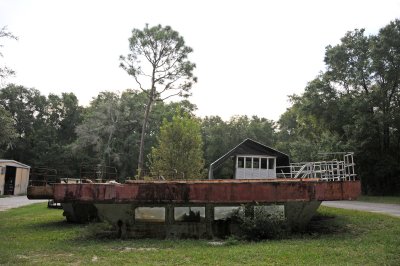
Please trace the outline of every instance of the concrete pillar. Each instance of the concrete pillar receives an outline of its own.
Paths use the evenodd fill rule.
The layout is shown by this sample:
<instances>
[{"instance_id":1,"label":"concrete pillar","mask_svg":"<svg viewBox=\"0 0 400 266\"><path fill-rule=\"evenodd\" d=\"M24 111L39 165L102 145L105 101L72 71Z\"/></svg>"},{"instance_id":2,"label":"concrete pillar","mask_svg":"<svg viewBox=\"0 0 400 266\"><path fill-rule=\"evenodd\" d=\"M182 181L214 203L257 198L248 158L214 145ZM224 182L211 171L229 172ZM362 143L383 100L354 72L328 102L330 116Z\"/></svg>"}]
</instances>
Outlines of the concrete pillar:
<instances>
[{"instance_id":1,"label":"concrete pillar","mask_svg":"<svg viewBox=\"0 0 400 266\"><path fill-rule=\"evenodd\" d=\"M101 220L105 220L113 224L118 228L118 232L121 238L125 238L128 237L131 225L133 225L135 220L134 221L135 206L131 204L95 204L96 209L97 207L98 214Z\"/></svg>"},{"instance_id":2,"label":"concrete pillar","mask_svg":"<svg viewBox=\"0 0 400 266\"><path fill-rule=\"evenodd\" d=\"M212 226L214 221L214 206L211 204L206 204L205 207L205 215L206 231L207 237L211 239L212 237L213 239L213 230Z\"/></svg>"},{"instance_id":3,"label":"concrete pillar","mask_svg":"<svg viewBox=\"0 0 400 266\"><path fill-rule=\"evenodd\" d=\"M165 206L165 233L167 238L174 238L176 233L173 226L175 220L174 217L174 205L169 205Z\"/></svg>"},{"instance_id":4,"label":"concrete pillar","mask_svg":"<svg viewBox=\"0 0 400 266\"><path fill-rule=\"evenodd\" d=\"M311 201L309 202L287 202L284 204L285 208L285 216L288 223L290 227L294 230L304 230L306 226L314 215L315 215L316 211L320 205L322 201Z\"/></svg>"},{"instance_id":5,"label":"concrete pillar","mask_svg":"<svg viewBox=\"0 0 400 266\"><path fill-rule=\"evenodd\" d=\"M166 224L170 225L174 223L174 206L172 205L167 205L165 208L165 224Z\"/></svg>"}]
</instances>

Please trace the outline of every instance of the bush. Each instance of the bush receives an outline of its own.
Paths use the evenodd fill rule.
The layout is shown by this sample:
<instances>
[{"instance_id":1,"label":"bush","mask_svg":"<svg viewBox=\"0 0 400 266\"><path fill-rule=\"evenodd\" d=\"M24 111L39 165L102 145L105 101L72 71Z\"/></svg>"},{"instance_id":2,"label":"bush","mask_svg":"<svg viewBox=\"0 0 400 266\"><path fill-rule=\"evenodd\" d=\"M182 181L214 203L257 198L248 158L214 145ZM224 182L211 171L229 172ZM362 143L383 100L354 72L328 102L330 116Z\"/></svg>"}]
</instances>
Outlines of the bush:
<instances>
[{"instance_id":1,"label":"bush","mask_svg":"<svg viewBox=\"0 0 400 266\"><path fill-rule=\"evenodd\" d=\"M269 211L265 209L260 206L255 206L254 209L248 209L252 207L243 206L238 209L234 215L234 218L239 225L239 228L242 234L241 237L247 240L253 240L257 241L265 239L276 239L281 238L286 235L288 231L288 227L285 219L280 215Z\"/></svg>"}]
</instances>

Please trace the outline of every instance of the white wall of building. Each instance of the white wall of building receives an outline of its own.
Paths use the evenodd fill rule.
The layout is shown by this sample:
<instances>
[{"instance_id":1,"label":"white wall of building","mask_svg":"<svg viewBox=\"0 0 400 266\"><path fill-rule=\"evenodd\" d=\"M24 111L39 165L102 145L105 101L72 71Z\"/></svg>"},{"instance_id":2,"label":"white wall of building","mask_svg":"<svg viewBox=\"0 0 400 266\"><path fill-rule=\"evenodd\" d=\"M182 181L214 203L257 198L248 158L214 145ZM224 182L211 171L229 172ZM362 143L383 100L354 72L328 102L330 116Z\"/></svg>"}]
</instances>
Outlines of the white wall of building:
<instances>
[{"instance_id":1,"label":"white wall of building","mask_svg":"<svg viewBox=\"0 0 400 266\"><path fill-rule=\"evenodd\" d=\"M255 155L239 155L236 157L235 172L235 179L269 179L276 178L276 157Z\"/></svg>"}]
</instances>

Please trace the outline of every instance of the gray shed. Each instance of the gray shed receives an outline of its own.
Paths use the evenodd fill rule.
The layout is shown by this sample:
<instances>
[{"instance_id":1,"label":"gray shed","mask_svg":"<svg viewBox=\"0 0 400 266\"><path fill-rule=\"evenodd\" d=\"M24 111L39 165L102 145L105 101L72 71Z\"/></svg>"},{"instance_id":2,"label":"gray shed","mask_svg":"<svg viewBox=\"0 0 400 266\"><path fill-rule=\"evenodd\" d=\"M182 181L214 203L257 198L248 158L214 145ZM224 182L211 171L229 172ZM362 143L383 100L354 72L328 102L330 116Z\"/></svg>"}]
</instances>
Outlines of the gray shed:
<instances>
[{"instance_id":1,"label":"gray shed","mask_svg":"<svg viewBox=\"0 0 400 266\"><path fill-rule=\"evenodd\" d=\"M30 166L24 164L13 160L0 159L0 195L19 195L26 194L29 181Z\"/></svg>"},{"instance_id":2,"label":"gray shed","mask_svg":"<svg viewBox=\"0 0 400 266\"><path fill-rule=\"evenodd\" d=\"M221 167L225 161L231 158L234 160L234 179L269 179L278 177L281 174L289 172L289 156L285 154L251 139L245 139L245 140L232 149L224 155L212 163L209 168L209 179L214 179L214 171Z\"/></svg>"}]
</instances>

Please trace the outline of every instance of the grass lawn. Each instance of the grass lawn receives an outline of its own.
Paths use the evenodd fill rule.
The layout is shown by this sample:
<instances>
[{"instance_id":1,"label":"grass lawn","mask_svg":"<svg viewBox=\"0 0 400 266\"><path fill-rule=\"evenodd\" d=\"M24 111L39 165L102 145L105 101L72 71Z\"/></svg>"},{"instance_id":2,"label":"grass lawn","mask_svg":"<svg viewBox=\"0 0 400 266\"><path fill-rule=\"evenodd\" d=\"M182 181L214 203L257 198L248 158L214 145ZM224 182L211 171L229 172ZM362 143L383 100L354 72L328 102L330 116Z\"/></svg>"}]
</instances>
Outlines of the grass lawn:
<instances>
[{"instance_id":1,"label":"grass lawn","mask_svg":"<svg viewBox=\"0 0 400 266\"><path fill-rule=\"evenodd\" d=\"M396 204L400 204L400 196L361 196L357 199L360 201L370 202L377 203L381 203Z\"/></svg>"},{"instance_id":2,"label":"grass lawn","mask_svg":"<svg viewBox=\"0 0 400 266\"><path fill-rule=\"evenodd\" d=\"M137 265L288 265L400 265L400 219L393 217L376 214L323 207L319 209L319 215L307 233L298 234L286 239L259 242L231 241L226 241L224 245L211 245L209 240L157 240L151 239L141 240L99 239L91 237L88 230L94 226L69 224L65 222L61 210L47 209L45 204L41 203L0 213L0 264L35 264L39 265L48 264L62 264L85 265L89 264L114 265L126 264Z\"/></svg>"}]
</instances>

